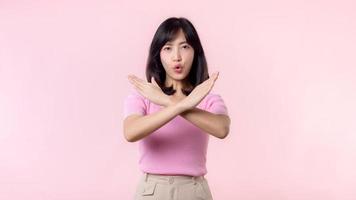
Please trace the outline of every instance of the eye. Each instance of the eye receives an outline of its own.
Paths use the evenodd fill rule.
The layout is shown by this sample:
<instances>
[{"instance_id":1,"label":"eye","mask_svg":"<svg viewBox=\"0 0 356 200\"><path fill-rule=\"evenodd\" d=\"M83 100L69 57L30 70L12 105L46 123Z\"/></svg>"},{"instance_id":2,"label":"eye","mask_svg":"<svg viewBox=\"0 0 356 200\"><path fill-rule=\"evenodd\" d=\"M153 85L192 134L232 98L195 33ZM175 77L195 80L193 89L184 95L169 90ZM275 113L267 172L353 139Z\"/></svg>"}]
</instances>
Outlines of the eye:
<instances>
[{"instance_id":1,"label":"eye","mask_svg":"<svg viewBox=\"0 0 356 200\"><path fill-rule=\"evenodd\" d=\"M189 45L184 45L183 48L186 49L190 48Z\"/></svg>"},{"instance_id":2,"label":"eye","mask_svg":"<svg viewBox=\"0 0 356 200\"><path fill-rule=\"evenodd\" d=\"M172 48L168 47L164 47L163 50L170 50Z\"/></svg>"}]
</instances>

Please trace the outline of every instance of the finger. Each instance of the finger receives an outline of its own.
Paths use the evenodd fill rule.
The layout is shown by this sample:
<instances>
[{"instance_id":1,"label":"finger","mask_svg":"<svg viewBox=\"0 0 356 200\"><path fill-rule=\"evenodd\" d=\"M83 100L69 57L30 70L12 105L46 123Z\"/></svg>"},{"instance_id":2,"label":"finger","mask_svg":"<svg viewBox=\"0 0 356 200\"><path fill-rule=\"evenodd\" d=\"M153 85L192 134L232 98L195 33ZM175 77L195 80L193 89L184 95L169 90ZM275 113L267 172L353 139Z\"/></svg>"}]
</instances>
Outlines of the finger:
<instances>
[{"instance_id":1,"label":"finger","mask_svg":"<svg viewBox=\"0 0 356 200\"><path fill-rule=\"evenodd\" d=\"M209 84L208 85L210 86L207 86L211 89L214 85L218 77L219 73L220 72L214 72L209 79Z\"/></svg>"},{"instance_id":2,"label":"finger","mask_svg":"<svg viewBox=\"0 0 356 200\"><path fill-rule=\"evenodd\" d=\"M141 95L145 96L143 91L139 86L135 85L133 85L135 90L141 94Z\"/></svg>"},{"instance_id":3,"label":"finger","mask_svg":"<svg viewBox=\"0 0 356 200\"><path fill-rule=\"evenodd\" d=\"M127 77L130 83L133 84L134 84L134 83L133 79L131 75L128 75Z\"/></svg>"},{"instance_id":4,"label":"finger","mask_svg":"<svg viewBox=\"0 0 356 200\"><path fill-rule=\"evenodd\" d=\"M141 83L144 83L147 82L142 79L134 75L133 74L132 78L137 81Z\"/></svg>"},{"instance_id":5,"label":"finger","mask_svg":"<svg viewBox=\"0 0 356 200\"><path fill-rule=\"evenodd\" d=\"M139 84L143 84L146 82L141 79L133 75L132 77L131 75L131 80Z\"/></svg>"},{"instance_id":6,"label":"finger","mask_svg":"<svg viewBox=\"0 0 356 200\"><path fill-rule=\"evenodd\" d=\"M130 82L133 78L133 77L131 74L127 76L127 77Z\"/></svg>"},{"instance_id":7,"label":"finger","mask_svg":"<svg viewBox=\"0 0 356 200\"><path fill-rule=\"evenodd\" d=\"M136 76L131 74L129 75L128 76L129 81L134 87L134 88L140 92L142 91L143 87L142 83L141 83L138 81Z\"/></svg>"},{"instance_id":8,"label":"finger","mask_svg":"<svg viewBox=\"0 0 356 200\"><path fill-rule=\"evenodd\" d=\"M145 82L145 81L141 79L134 75L130 74L128 77L128 79L134 81L138 83L144 84Z\"/></svg>"},{"instance_id":9,"label":"finger","mask_svg":"<svg viewBox=\"0 0 356 200\"><path fill-rule=\"evenodd\" d=\"M129 78L130 83L132 84L138 89L142 90L143 86L142 83L141 83L135 79L133 78Z\"/></svg>"},{"instance_id":10,"label":"finger","mask_svg":"<svg viewBox=\"0 0 356 200\"><path fill-rule=\"evenodd\" d=\"M215 82L217 78L218 78L219 74L219 73L220 72L215 72L212 74L212 78Z\"/></svg>"},{"instance_id":11,"label":"finger","mask_svg":"<svg viewBox=\"0 0 356 200\"><path fill-rule=\"evenodd\" d=\"M217 77L219 74L219 72L217 71L212 74L213 77Z\"/></svg>"},{"instance_id":12,"label":"finger","mask_svg":"<svg viewBox=\"0 0 356 200\"><path fill-rule=\"evenodd\" d=\"M151 77L151 84L152 82L155 86L159 86L155 80L155 78L153 77Z\"/></svg>"}]
</instances>

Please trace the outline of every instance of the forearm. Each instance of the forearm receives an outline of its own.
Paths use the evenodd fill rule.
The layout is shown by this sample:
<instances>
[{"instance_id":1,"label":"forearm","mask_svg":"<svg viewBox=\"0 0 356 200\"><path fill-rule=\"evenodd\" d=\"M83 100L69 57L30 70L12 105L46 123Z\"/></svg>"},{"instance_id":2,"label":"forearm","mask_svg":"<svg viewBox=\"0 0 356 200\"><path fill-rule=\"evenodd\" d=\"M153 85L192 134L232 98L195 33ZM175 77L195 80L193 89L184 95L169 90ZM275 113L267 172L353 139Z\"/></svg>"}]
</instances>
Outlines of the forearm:
<instances>
[{"instance_id":1,"label":"forearm","mask_svg":"<svg viewBox=\"0 0 356 200\"><path fill-rule=\"evenodd\" d=\"M230 118L226 115L221 115L208 112L209 111L202 110L198 108L195 108L184 111L179 115L181 116L193 124L209 134L221 139L225 138L228 134L229 132L230 122Z\"/></svg>"},{"instance_id":2,"label":"forearm","mask_svg":"<svg viewBox=\"0 0 356 200\"><path fill-rule=\"evenodd\" d=\"M139 140L147 136L167 123L175 117L181 113L184 112L185 109L178 104L174 104L166 107L155 113L143 116L131 116L127 117L124 121L124 134L126 139L130 142L134 142Z\"/></svg>"}]
</instances>

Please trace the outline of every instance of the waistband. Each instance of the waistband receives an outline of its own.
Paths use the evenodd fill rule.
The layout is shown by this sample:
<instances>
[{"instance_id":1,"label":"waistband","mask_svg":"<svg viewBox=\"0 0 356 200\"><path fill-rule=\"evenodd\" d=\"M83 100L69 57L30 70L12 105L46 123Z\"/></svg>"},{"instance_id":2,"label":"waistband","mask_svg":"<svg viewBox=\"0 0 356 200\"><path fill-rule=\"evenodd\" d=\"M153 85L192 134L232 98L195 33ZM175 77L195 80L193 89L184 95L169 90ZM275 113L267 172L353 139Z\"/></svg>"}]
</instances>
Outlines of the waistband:
<instances>
[{"instance_id":1,"label":"waistband","mask_svg":"<svg viewBox=\"0 0 356 200\"><path fill-rule=\"evenodd\" d=\"M149 180L158 182L163 183L167 183L169 184L187 182L192 182L196 183L196 182L204 180L204 176L197 176L179 175L169 175L153 174L144 172L144 181L148 181Z\"/></svg>"}]
</instances>

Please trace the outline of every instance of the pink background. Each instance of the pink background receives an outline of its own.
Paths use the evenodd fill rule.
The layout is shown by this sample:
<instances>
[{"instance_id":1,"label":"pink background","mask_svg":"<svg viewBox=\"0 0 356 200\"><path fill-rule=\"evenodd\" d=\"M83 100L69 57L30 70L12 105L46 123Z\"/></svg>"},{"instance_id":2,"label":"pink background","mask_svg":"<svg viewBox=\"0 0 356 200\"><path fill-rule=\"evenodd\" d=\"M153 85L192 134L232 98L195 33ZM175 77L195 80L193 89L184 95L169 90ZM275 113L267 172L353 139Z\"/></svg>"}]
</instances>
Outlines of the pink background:
<instances>
[{"instance_id":1,"label":"pink background","mask_svg":"<svg viewBox=\"0 0 356 200\"><path fill-rule=\"evenodd\" d=\"M209 2L205 1L77 1L19 1L1 0L0 5L0 200L108 200L131 199L139 177L137 143L126 143L122 131L123 99L131 87L126 77L130 73L143 77L148 48L154 33L160 23L170 16L185 16L193 22L201 38L211 72L221 71L214 90L222 95L228 107L232 121L230 135L224 140L211 138L208 153L208 179L215 199L268 200L347 200L356 199L356 58L356 3L352 1L226 1Z\"/></svg>"}]
</instances>

